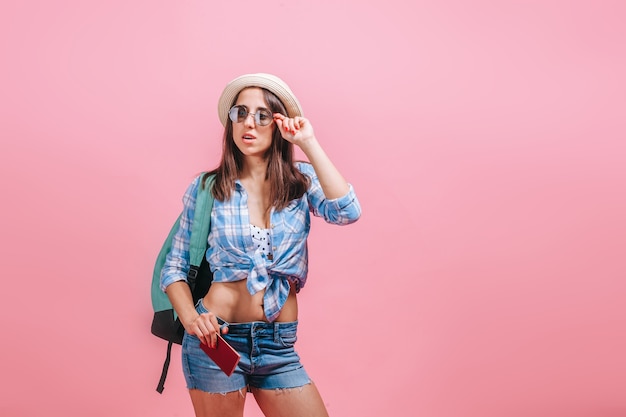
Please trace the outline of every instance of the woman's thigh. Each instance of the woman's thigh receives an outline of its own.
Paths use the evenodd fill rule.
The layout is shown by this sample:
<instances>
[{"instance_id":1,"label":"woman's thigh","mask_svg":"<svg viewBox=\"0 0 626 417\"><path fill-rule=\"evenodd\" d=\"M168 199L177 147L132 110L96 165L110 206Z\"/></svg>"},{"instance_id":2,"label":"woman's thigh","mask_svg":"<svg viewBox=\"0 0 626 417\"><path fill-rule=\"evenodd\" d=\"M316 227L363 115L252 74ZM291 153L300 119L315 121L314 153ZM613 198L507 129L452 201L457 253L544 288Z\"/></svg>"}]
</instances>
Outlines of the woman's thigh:
<instances>
[{"instance_id":1,"label":"woman's thigh","mask_svg":"<svg viewBox=\"0 0 626 417\"><path fill-rule=\"evenodd\" d=\"M196 417L242 417L244 409L246 390L244 389L223 394L219 393L210 393L196 389L189 390Z\"/></svg>"},{"instance_id":2,"label":"woman's thigh","mask_svg":"<svg viewBox=\"0 0 626 417\"><path fill-rule=\"evenodd\" d=\"M251 390L260 408L266 417L290 417L294 416L305 417L329 417L326 408L320 394L315 385L312 382L301 387L285 389L267 390L263 389L253 388Z\"/></svg>"}]
</instances>

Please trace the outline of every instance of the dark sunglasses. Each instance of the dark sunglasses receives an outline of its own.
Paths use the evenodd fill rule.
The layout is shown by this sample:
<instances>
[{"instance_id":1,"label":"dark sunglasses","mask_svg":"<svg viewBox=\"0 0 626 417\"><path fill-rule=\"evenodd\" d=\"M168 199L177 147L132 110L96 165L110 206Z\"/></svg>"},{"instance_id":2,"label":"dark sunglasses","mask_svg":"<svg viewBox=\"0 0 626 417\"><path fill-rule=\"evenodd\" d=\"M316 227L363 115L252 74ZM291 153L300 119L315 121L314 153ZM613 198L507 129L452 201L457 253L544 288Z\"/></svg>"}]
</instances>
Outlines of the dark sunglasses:
<instances>
[{"instance_id":1,"label":"dark sunglasses","mask_svg":"<svg viewBox=\"0 0 626 417\"><path fill-rule=\"evenodd\" d=\"M260 109L255 113L250 113L246 107L241 105L236 105L231 108L228 113L230 120L234 123L241 123L250 115L254 116L254 120L256 125L262 126L266 126L270 124L273 120L273 116L271 112L267 109Z\"/></svg>"}]
</instances>

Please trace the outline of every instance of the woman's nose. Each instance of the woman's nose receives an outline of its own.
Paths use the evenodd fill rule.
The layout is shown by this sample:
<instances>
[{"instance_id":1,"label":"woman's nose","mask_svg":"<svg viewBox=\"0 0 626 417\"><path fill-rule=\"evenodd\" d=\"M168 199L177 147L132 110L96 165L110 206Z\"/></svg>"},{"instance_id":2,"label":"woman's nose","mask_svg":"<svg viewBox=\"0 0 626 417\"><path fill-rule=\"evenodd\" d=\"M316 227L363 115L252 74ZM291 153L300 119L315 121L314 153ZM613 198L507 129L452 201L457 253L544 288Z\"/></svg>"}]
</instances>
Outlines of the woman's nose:
<instances>
[{"instance_id":1,"label":"woman's nose","mask_svg":"<svg viewBox=\"0 0 626 417\"><path fill-rule=\"evenodd\" d=\"M250 113L248 113L245 118L244 121L245 126L248 127L254 127L255 125L255 123L254 114Z\"/></svg>"}]
</instances>

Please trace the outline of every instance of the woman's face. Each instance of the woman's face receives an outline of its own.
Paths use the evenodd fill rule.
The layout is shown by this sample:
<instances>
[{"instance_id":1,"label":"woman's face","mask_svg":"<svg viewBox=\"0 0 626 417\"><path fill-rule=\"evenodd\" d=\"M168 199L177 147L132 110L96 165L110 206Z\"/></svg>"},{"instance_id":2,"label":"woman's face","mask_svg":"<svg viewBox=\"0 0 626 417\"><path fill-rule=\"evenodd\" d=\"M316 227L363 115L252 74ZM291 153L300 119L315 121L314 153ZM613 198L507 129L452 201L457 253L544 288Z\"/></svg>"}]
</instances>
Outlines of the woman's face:
<instances>
[{"instance_id":1,"label":"woman's face","mask_svg":"<svg viewBox=\"0 0 626 417\"><path fill-rule=\"evenodd\" d=\"M264 99L264 95L262 90L258 88L246 88L240 92L235 105L244 106L249 113L242 122L233 122L233 139L236 145L243 155L263 157L272 144L272 137L276 124L272 121L269 125L263 126L256 124L254 114L263 109L269 110L267 104Z\"/></svg>"}]
</instances>

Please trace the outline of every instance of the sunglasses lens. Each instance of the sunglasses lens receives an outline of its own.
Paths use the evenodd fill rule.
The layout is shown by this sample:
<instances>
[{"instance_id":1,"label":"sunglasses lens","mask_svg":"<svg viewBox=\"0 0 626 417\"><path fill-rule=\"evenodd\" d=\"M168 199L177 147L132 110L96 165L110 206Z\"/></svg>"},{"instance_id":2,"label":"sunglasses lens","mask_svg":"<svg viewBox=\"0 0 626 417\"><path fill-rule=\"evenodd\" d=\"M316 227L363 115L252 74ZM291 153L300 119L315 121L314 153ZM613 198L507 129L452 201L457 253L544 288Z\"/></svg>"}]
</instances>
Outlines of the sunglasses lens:
<instances>
[{"instance_id":1,"label":"sunglasses lens","mask_svg":"<svg viewBox=\"0 0 626 417\"><path fill-rule=\"evenodd\" d=\"M231 121L234 122L240 122L244 120L247 114L247 112L244 107L239 106L235 106L230 109L228 114Z\"/></svg>"},{"instance_id":2,"label":"sunglasses lens","mask_svg":"<svg viewBox=\"0 0 626 417\"><path fill-rule=\"evenodd\" d=\"M258 110L255 116L255 122L259 125L261 126L265 126L271 123L272 119L272 113L267 110Z\"/></svg>"}]
</instances>

